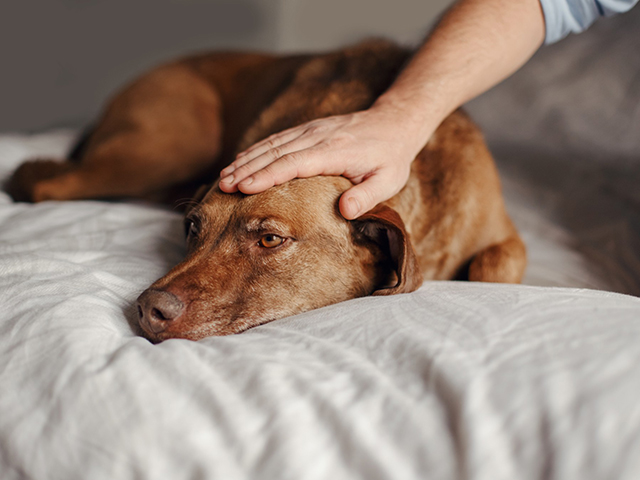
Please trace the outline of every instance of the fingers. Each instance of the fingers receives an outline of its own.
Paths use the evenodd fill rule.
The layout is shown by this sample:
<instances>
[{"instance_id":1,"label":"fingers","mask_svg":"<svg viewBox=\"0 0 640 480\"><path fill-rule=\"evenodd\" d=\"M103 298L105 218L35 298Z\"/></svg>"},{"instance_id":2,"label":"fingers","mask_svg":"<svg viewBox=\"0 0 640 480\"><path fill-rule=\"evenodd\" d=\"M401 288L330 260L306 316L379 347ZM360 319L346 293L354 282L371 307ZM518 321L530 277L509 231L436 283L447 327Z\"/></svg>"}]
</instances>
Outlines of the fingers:
<instances>
[{"instance_id":1,"label":"fingers","mask_svg":"<svg viewBox=\"0 0 640 480\"><path fill-rule=\"evenodd\" d=\"M316 160L323 155L322 148L314 147L294 151L286 154L265 166L260 168L247 178L239 182L237 186L240 191L247 194L252 194L261 192L275 185L279 185L295 178L305 178L317 175L333 173L329 170L327 163L319 162ZM250 164L251 166L257 159Z\"/></svg>"},{"instance_id":2,"label":"fingers","mask_svg":"<svg viewBox=\"0 0 640 480\"><path fill-rule=\"evenodd\" d=\"M297 164L297 160L302 154L297 152L285 155L270 163L263 167L261 167L251 175L238 183L238 189L244 193L249 194L259 193L275 185L278 185L295 178L300 177ZM251 162L252 166L256 162Z\"/></svg>"},{"instance_id":3,"label":"fingers","mask_svg":"<svg viewBox=\"0 0 640 480\"><path fill-rule=\"evenodd\" d=\"M237 160L229 167L221 172L220 188L224 191L229 192L240 190L246 193L258 193L274 185L286 182L299 174L303 169L310 150L313 146L313 140L301 136L292 141L277 147L273 147L256 157L249 159L245 156Z\"/></svg>"},{"instance_id":4,"label":"fingers","mask_svg":"<svg viewBox=\"0 0 640 480\"><path fill-rule=\"evenodd\" d=\"M246 150L238 154L235 161L221 171L221 177L226 177L232 173L240 167L273 150L277 151L282 148L293 140L300 137L300 133L297 127L272 135L261 141L255 144ZM277 156L272 159L275 160Z\"/></svg>"},{"instance_id":5,"label":"fingers","mask_svg":"<svg viewBox=\"0 0 640 480\"><path fill-rule=\"evenodd\" d=\"M355 219L373 208L378 204L392 197L399 190L396 183L390 181L387 176L376 173L343 193L339 201L339 209L344 218L351 220Z\"/></svg>"},{"instance_id":6,"label":"fingers","mask_svg":"<svg viewBox=\"0 0 640 480\"><path fill-rule=\"evenodd\" d=\"M231 192L240 191L247 194L258 193L293 179L321 175L342 175L357 184L342 195L339 206L342 215L348 219L355 219L379 203L388 199L400 190L407 181L410 164L416 154L402 141L404 137L395 131L395 120L389 123L364 112L358 112L353 114L329 117L304 124L271 136L259 142L240 154L230 166L222 170L219 186L222 191Z\"/></svg>"},{"instance_id":7,"label":"fingers","mask_svg":"<svg viewBox=\"0 0 640 480\"><path fill-rule=\"evenodd\" d=\"M298 127L291 128L272 135L258 142L237 155L237 158L249 161L259 156L272 149L277 148L303 135L305 129L301 129L299 125Z\"/></svg>"}]
</instances>

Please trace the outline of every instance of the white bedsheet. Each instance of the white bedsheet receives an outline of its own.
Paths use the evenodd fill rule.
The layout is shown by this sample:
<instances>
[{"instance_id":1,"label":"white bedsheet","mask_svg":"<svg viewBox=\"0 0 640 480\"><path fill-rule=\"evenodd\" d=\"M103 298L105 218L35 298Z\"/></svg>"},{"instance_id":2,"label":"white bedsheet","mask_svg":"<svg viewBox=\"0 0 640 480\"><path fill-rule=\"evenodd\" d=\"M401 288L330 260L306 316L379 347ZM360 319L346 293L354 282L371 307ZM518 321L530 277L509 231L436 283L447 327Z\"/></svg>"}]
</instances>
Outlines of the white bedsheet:
<instances>
[{"instance_id":1,"label":"white bedsheet","mask_svg":"<svg viewBox=\"0 0 640 480\"><path fill-rule=\"evenodd\" d=\"M385 298L363 298L274 322L235 336L196 341L171 340L156 346L136 335L128 323L136 316L132 305L137 295L184 254L180 215L144 204L91 202L14 204L0 192L0 478L5 479L341 479L639 479L640 468L640 298L588 289L439 282L428 282L416 293ZM531 261L526 280L531 284L632 290L638 287L633 271L618 260L631 257L589 251L589 244L543 214L552 207L540 205L540 194L554 204L553 195L508 175L504 183L512 213L528 242ZM0 137L0 177L5 177L22 159L36 155L62 155L72 142L75 132L60 131L45 135ZM626 280L618 283L617 274L631 270Z\"/></svg>"}]
</instances>

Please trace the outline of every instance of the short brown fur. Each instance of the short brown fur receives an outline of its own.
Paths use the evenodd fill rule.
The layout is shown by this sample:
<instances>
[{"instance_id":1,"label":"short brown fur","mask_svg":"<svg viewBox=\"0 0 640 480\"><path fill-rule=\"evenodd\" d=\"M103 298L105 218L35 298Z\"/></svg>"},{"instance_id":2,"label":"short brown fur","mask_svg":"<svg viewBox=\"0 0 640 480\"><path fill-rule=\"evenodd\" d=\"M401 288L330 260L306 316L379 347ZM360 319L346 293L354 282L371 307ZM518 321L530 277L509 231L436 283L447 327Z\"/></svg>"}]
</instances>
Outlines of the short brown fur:
<instances>
[{"instance_id":1,"label":"short brown fur","mask_svg":"<svg viewBox=\"0 0 640 480\"><path fill-rule=\"evenodd\" d=\"M466 266L470 281L520 282L526 263L525 247L505 211L497 171L479 131L465 114L457 110L444 121L413 163L409 182L400 193L354 222L343 220L337 209L338 198L352 183L341 177L298 179L253 196L221 193L217 186L201 190L186 214L191 231L188 257L142 294L139 300L140 324L149 338L156 341L176 337L193 339L235 333L278 318L360 296L412 292L426 279L452 279ZM216 177L238 151L273 133L316 118L366 109L389 85L411 52L384 41L369 41L334 53L285 57L238 53L215 53L181 60L158 68L141 77L115 96L89 137L78 162L45 160L24 163L14 174L8 187L15 200L40 201L127 196L166 201ZM265 235L277 235L284 243L272 249L260 246Z\"/></svg>"}]
</instances>

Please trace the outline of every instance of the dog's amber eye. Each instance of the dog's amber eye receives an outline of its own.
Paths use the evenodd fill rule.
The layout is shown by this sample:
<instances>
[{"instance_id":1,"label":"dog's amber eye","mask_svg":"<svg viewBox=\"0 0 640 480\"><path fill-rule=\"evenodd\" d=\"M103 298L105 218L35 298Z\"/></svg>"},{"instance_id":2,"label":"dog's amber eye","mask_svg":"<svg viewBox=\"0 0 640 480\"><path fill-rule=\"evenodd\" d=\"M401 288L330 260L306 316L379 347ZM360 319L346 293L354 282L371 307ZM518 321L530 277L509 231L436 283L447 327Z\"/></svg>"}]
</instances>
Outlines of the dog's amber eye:
<instances>
[{"instance_id":1,"label":"dog's amber eye","mask_svg":"<svg viewBox=\"0 0 640 480\"><path fill-rule=\"evenodd\" d=\"M272 248L276 247L280 245L284 242L284 238L273 234L269 234L262 237L259 242L260 246L267 248Z\"/></svg>"}]
</instances>

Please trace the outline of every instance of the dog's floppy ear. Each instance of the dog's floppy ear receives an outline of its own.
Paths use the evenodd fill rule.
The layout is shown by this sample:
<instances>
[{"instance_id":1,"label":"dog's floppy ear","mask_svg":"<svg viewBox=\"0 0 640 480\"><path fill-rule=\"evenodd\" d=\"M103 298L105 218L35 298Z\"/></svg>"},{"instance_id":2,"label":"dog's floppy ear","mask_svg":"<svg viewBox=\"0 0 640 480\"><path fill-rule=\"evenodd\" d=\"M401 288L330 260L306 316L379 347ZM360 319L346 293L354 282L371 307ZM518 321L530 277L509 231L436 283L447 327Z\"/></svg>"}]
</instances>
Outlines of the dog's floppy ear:
<instances>
[{"instance_id":1,"label":"dog's floppy ear","mask_svg":"<svg viewBox=\"0 0 640 480\"><path fill-rule=\"evenodd\" d=\"M354 221L358 230L371 240L378 244L381 250L388 255L397 280L395 285L375 290L371 295L388 295L411 292L419 288L423 282L423 279L418 262L403 221L395 210L385 205L379 205Z\"/></svg>"}]
</instances>

